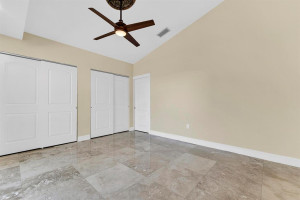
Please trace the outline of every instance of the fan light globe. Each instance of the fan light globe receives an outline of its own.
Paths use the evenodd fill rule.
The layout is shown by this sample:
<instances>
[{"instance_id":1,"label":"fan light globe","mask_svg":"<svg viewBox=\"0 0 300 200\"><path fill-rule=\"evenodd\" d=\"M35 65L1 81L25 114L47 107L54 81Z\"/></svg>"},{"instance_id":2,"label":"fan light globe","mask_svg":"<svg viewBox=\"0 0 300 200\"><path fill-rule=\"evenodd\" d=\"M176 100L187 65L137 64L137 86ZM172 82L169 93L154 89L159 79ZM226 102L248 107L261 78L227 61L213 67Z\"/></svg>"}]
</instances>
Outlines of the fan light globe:
<instances>
[{"instance_id":1,"label":"fan light globe","mask_svg":"<svg viewBox=\"0 0 300 200\"><path fill-rule=\"evenodd\" d=\"M119 37L123 37L126 36L126 32L123 30L119 30L121 29L115 31L116 35L121 36Z\"/></svg>"}]
</instances>

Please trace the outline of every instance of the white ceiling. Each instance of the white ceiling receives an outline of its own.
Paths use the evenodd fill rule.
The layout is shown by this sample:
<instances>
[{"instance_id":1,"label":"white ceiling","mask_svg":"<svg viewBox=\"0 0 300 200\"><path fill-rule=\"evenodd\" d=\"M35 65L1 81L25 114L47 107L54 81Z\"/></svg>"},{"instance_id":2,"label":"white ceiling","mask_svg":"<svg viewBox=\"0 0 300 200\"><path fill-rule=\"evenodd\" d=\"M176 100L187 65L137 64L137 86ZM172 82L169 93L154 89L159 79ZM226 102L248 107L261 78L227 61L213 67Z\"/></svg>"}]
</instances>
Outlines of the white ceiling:
<instances>
[{"instance_id":1,"label":"white ceiling","mask_svg":"<svg viewBox=\"0 0 300 200\"><path fill-rule=\"evenodd\" d=\"M23 37L24 30L25 26L29 0L0 0L0 34L6 35L12 37L19 39L22 39Z\"/></svg>"},{"instance_id":2,"label":"white ceiling","mask_svg":"<svg viewBox=\"0 0 300 200\"><path fill-rule=\"evenodd\" d=\"M123 12L123 21L127 24L153 19L157 25L147 28L132 32L131 35L142 45L139 47L135 47L125 39L115 35L96 41L92 39L98 36L113 31L112 27L88 9L90 7L94 8L116 23L119 19L119 11L112 8L107 4L106 0L30 0L25 29L26 32L56 41L83 49L106 56L130 63L135 63L178 33L207 13L222 2L224 0L137 0L133 7ZM161 38L156 35L166 27L168 27L171 31ZM12 1L25 2L29 0L0 0L1 1Z\"/></svg>"}]
</instances>

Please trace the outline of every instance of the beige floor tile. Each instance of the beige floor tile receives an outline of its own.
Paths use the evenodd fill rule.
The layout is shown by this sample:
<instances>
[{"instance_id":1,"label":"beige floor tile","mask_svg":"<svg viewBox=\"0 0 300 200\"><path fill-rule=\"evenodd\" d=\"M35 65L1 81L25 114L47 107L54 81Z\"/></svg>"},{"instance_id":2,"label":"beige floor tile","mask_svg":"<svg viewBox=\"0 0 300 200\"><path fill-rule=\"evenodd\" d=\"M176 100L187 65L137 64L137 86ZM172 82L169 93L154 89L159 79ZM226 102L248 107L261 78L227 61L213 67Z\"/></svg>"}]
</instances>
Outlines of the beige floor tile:
<instances>
[{"instance_id":1,"label":"beige floor tile","mask_svg":"<svg viewBox=\"0 0 300 200\"><path fill-rule=\"evenodd\" d=\"M265 200L269 199L280 200L289 200L300 199L300 172L299 168L292 167L284 165L269 162L265 162L264 165L263 188L262 186L262 199Z\"/></svg>"},{"instance_id":2,"label":"beige floor tile","mask_svg":"<svg viewBox=\"0 0 300 200\"><path fill-rule=\"evenodd\" d=\"M10 190L9 189L21 186L21 181L20 170L19 166L15 167L9 168L1 170L0 171L0 196L6 192L6 190Z\"/></svg>"},{"instance_id":3,"label":"beige floor tile","mask_svg":"<svg viewBox=\"0 0 300 200\"><path fill-rule=\"evenodd\" d=\"M189 194L186 199L189 200L200 200L204 199L227 200L259 200L260 198L261 197L256 197L242 192L237 188L232 187L229 185L224 184L223 182L219 180L215 180L206 176L203 176L200 181L196 186Z\"/></svg>"},{"instance_id":4,"label":"beige floor tile","mask_svg":"<svg viewBox=\"0 0 300 200\"><path fill-rule=\"evenodd\" d=\"M163 156L160 155L156 153L146 152L145 152L136 157L131 159L124 162L122 163L125 165L129 167L139 173L145 176L148 176L152 174L152 173L165 166L169 163L169 160Z\"/></svg>"},{"instance_id":5,"label":"beige floor tile","mask_svg":"<svg viewBox=\"0 0 300 200\"><path fill-rule=\"evenodd\" d=\"M19 155L17 154L12 154L14 155L1 156L0 159L0 170L13 167L19 166Z\"/></svg>"},{"instance_id":6,"label":"beige floor tile","mask_svg":"<svg viewBox=\"0 0 300 200\"><path fill-rule=\"evenodd\" d=\"M210 169L215 165L216 161L211 160L197 156L190 154L186 153L176 159L172 162L171 162L169 167L170 169L174 169L181 172L181 173L192 176L203 175L207 174Z\"/></svg>"},{"instance_id":7,"label":"beige floor tile","mask_svg":"<svg viewBox=\"0 0 300 200\"><path fill-rule=\"evenodd\" d=\"M86 181L80 177L79 172L71 166L68 166L44 173L34 177L31 177L22 182L22 187L16 188L8 193L7 194L8 199L28 199L32 200L49 199L63 200L66 199L79 200L84 199L99 200L103 199L101 195Z\"/></svg>"},{"instance_id":8,"label":"beige floor tile","mask_svg":"<svg viewBox=\"0 0 300 200\"><path fill-rule=\"evenodd\" d=\"M77 162L77 163L72 165L79 171L82 176L83 177L87 177L97 173L104 170L112 167L116 165L117 162L114 159L114 158L103 155L98 155L100 156L94 156L81 162Z\"/></svg>"},{"instance_id":9,"label":"beige floor tile","mask_svg":"<svg viewBox=\"0 0 300 200\"><path fill-rule=\"evenodd\" d=\"M166 187L167 188L171 191L179 195L184 198L188 195L197 184L199 181L199 177L192 176L184 174L174 169L166 168L164 168L164 169L160 171L160 175L155 178L153 178L154 181L161 185Z\"/></svg>"},{"instance_id":10,"label":"beige floor tile","mask_svg":"<svg viewBox=\"0 0 300 200\"><path fill-rule=\"evenodd\" d=\"M206 177L213 180L219 185L225 186L231 190L237 192L235 193L241 194L252 199L259 199L261 195L262 183L262 179L258 182L252 180L247 178L247 176L243 176L235 169L230 168L226 166L222 165L222 163L218 163L207 173Z\"/></svg>"},{"instance_id":11,"label":"beige floor tile","mask_svg":"<svg viewBox=\"0 0 300 200\"><path fill-rule=\"evenodd\" d=\"M108 197L116 193L126 189L142 180L144 177L138 173L131 169L121 164L118 164L113 167L86 178L86 179L99 193L105 197Z\"/></svg>"},{"instance_id":12,"label":"beige floor tile","mask_svg":"<svg viewBox=\"0 0 300 200\"><path fill-rule=\"evenodd\" d=\"M170 191L169 189L154 182L153 182L146 184L142 183L138 183L123 191L115 195L108 199L115 200L183 200L183 198L176 194Z\"/></svg>"}]
</instances>

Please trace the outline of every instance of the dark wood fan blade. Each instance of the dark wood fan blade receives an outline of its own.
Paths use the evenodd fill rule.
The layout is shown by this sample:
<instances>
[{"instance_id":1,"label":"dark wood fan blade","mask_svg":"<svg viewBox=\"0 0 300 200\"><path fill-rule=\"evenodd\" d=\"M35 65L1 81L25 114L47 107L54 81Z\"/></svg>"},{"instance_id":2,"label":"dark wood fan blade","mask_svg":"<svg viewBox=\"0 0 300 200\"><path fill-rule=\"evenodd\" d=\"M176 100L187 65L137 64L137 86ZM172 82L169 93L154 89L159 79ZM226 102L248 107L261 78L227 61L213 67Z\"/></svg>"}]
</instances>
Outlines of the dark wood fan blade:
<instances>
[{"instance_id":1,"label":"dark wood fan blade","mask_svg":"<svg viewBox=\"0 0 300 200\"><path fill-rule=\"evenodd\" d=\"M117 27L117 25L105 16L99 12L95 9L93 8L89 8L89 10L90 10L100 17L108 23L114 27Z\"/></svg>"},{"instance_id":2,"label":"dark wood fan blade","mask_svg":"<svg viewBox=\"0 0 300 200\"><path fill-rule=\"evenodd\" d=\"M131 24L126 26L127 31L129 32L145 28L151 26L155 25L155 24L153 20L149 20L147 21L142 22Z\"/></svg>"},{"instance_id":3,"label":"dark wood fan blade","mask_svg":"<svg viewBox=\"0 0 300 200\"><path fill-rule=\"evenodd\" d=\"M94 40L98 40L109 36L115 34L115 32L113 31L108 33L95 38L94 39Z\"/></svg>"},{"instance_id":4,"label":"dark wood fan blade","mask_svg":"<svg viewBox=\"0 0 300 200\"><path fill-rule=\"evenodd\" d=\"M128 33L127 32L126 36L123 37L125 38L130 42L137 47L141 45Z\"/></svg>"}]
</instances>

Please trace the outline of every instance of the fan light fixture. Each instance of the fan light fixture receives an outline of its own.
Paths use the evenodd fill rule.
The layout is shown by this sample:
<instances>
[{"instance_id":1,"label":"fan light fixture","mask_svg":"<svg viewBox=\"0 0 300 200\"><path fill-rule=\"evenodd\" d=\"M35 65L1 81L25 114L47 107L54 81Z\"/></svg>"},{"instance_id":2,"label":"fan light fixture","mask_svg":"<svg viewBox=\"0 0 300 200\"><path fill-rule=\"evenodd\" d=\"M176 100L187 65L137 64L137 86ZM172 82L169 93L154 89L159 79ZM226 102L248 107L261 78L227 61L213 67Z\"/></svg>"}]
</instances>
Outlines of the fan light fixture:
<instances>
[{"instance_id":1,"label":"fan light fixture","mask_svg":"<svg viewBox=\"0 0 300 200\"><path fill-rule=\"evenodd\" d=\"M122 37L126 36L126 32L125 31L121 29L117 29L115 32L115 34L121 37Z\"/></svg>"}]
</instances>

